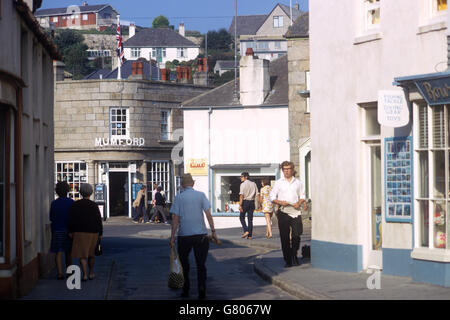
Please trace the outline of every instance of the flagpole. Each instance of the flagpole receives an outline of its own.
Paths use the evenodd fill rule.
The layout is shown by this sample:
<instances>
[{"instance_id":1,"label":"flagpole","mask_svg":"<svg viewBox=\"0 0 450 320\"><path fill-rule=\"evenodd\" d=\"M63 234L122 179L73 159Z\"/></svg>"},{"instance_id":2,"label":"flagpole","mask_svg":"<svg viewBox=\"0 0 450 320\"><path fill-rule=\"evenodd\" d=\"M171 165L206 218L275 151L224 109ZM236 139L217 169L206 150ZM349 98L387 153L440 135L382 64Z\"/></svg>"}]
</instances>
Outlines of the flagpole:
<instances>
[{"instance_id":1,"label":"flagpole","mask_svg":"<svg viewBox=\"0 0 450 320\"><path fill-rule=\"evenodd\" d=\"M121 52L120 43L121 41L119 40L121 36L120 25L120 15L117 15L118 23L117 28L118 36L117 34L118 40L118 70L117 79L121 80L121 56L120 58Z\"/></svg>"}]
</instances>

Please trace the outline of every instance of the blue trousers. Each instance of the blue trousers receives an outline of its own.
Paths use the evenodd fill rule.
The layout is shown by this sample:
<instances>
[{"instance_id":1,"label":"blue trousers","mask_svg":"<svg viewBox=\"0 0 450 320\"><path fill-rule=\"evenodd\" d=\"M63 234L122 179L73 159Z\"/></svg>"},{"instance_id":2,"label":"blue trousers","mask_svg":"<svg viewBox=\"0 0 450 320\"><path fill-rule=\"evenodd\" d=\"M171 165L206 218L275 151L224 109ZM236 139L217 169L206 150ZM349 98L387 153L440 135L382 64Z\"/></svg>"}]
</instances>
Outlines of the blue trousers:
<instances>
[{"instance_id":1,"label":"blue trousers","mask_svg":"<svg viewBox=\"0 0 450 320\"><path fill-rule=\"evenodd\" d=\"M252 237L253 223L253 215L255 208L255 201L253 200L243 200L242 204L242 208L243 210L240 214L240 222L241 222L244 233L249 232L248 236ZM245 219L245 215L247 214L248 225L246 224Z\"/></svg>"}]
</instances>

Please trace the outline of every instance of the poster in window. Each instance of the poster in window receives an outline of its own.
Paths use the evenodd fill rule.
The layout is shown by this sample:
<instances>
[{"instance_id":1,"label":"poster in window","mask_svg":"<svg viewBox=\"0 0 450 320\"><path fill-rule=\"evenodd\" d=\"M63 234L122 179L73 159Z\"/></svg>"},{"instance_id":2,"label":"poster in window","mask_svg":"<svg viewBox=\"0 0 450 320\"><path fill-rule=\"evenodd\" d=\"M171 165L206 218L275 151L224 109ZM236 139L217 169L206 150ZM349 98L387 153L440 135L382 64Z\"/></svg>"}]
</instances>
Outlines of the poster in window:
<instances>
[{"instance_id":1,"label":"poster in window","mask_svg":"<svg viewBox=\"0 0 450 320\"><path fill-rule=\"evenodd\" d=\"M387 222L411 222L413 213L413 202L412 151L412 137L393 137L385 139L385 210Z\"/></svg>"}]
</instances>

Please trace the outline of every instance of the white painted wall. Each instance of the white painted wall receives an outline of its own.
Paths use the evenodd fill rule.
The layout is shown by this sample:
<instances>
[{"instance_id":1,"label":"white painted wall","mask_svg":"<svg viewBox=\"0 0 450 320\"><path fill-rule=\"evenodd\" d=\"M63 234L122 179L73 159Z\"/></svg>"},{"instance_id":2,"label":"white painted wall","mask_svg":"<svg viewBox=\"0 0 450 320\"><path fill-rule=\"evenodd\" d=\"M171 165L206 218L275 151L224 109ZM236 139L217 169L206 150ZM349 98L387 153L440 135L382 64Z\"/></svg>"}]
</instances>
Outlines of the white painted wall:
<instances>
[{"instance_id":1,"label":"white painted wall","mask_svg":"<svg viewBox=\"0 0 450 320\"><path fill-rule=\"evenodd\" d=\"M311 100L312 192L313 209L312 234L314 240L363 245L366 253L369 242L370 225L368 221L369 212L365 211L369 195L363 190L368 178L364 170L364 145L361 141L361 111L358 103L376 102L378 90L387 89L399 89L392 85L394 77L443 71L446 67L447 55L447 46L445 34L441 24L445 17L430 18L429 11L425 10L428 0L413 1L409 0L381 1L381 22L379 28L369 31L364 29L364 11L362 5L363 1L345 0L310 1L311 91ZM405 224L383 224L383 248L411 248L411 225ZM394 130L382 127L381 138L394 135ZM396 134L408 134L408 129ZM384 157L384 146L382 145L382 160Z\"/></svg>"},{"instance_id":2,"label":"white painted wall","mask_svg":"<svg viewBox=\"0 0 450 320\"><path fill-rule=\"evenodd\" d=\"M280 163L285 160L289 159L288 110L287 106L282 108L255 108L233 109L214 109L211 115L211 158L210 165L223 164L261 164ZM183 115L184 123L184 159L196 158L209 158L208 129L208 109L202 110L190 110L184 109ZM209 198L208 181L208 176L194 176L196 189L205 192Z\"/></svg>"},{"instance_id":3,"label":"white painted wall","mask_svg":"<svg viewBox=\"0 0 450 320\"><path fill-rule=\"evenodd\" d=\"M182 61L187 61L191 60L196 59L199 54L199 48L185 48L185 57L183 58L177 56L177 48L166 48L166 57L163 56L162 63L166 63L168 61L172 61L176 59L181 62ZM140 57L131 57L131 48L127 47L124 50L125 58L128 60L136 60L141 57L148 60L152 52L152 48L142 47L140 49ZM152 57L150 58L154 59L157 57Z\"/></svg>"}]
</instances>

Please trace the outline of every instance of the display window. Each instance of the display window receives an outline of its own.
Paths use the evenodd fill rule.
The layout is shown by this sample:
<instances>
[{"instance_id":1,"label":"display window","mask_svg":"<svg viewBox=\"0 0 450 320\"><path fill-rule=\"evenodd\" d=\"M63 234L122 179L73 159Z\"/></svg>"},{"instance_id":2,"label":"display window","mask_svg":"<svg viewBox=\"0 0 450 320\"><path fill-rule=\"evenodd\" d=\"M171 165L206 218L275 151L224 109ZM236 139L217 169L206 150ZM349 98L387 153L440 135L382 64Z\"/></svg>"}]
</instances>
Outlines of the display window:
<instances>
[{"instance_id":1,"label":"display window","mask_svg":"<svg viewBox=\"0 0 450 320\"><path fill-rule=\"evenodd\" d=\"M448 210L450 210L450 164L450 112L449 105L429 106L424 103L415 105L416 130L415 131L415 158L417 177L417 186L415 189L415 195L416 207L418 211L417 218L419 229L418 236L419 234L418 244L423 247L438 249L450 249L450 244L448 235L450 230L448 221L449 217Z\"/></svg>"},{"instance_id":2,"label":"display window","mask_svg":"<svg viewBox=\"0 0 450 320\"><path fill-rule=\"evenodd\" d=\"M149 198L150 200L152 195L151 193L153 189L153 185L161 186L164 192L167 201L171 201L173 195L172 194L173 187L172 184L172 167L170 161L153 161L147 164L148 169L147 176L147 181L148 185L147 189Z\"/></svg>"},{"instance_id":3,"label":"display window","mask_svg":"<svg viewBox=\"0 0 450 320\"><path fill-rule=\"evenodd\" d=\"M56 182L65 181L70 185L69 197L77 200L81 198L80 189L80 185L83 183L88 183L87 166L86 162L76 161L72 162L56 162L56 176L55 178Z\"/></svg>"},{"instance_id":4,"label":"display window","mask_svg":"<svg viewBox=\"0 0 450 320\"><path fill-rule=\"evenodd\" d=\"M216 174L215 177L216 181L215 185L216 189L214 192L213 207L215 210L215 212L222 213L239 213L239 202L240 198L239 196L241 181L240 174L226 175ZM253 175L250 173L250 180L256 183L259 192L262 186L261 182L264 178L268 177L270 179L272 186L275 181L275 175ZM261 212L260 208L256 208L254 212Z\"/></svg>"}]
</instances>

